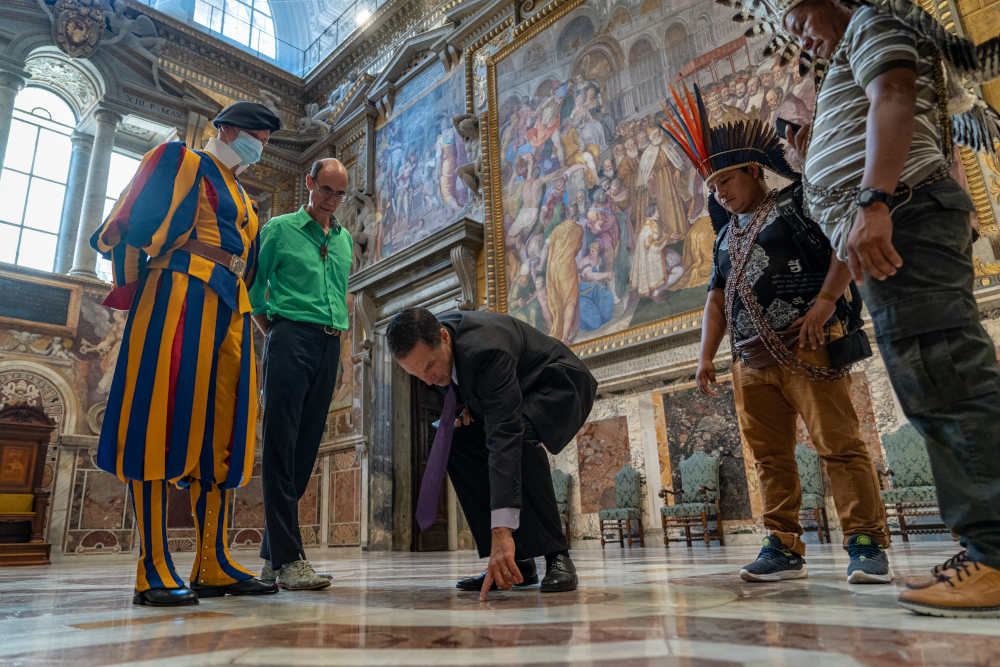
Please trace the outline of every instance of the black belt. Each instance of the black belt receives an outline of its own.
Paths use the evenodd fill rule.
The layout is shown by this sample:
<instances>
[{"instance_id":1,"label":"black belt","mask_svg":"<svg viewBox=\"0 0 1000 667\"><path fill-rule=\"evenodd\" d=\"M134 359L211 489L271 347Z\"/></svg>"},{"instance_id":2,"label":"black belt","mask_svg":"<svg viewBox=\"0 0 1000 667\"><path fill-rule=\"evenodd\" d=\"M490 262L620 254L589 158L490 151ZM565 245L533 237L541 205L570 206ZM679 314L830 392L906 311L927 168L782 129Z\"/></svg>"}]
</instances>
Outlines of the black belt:
<instances>
[{"instance_id":1,"label":"black belt","mask_svg":"<svg viewBox=\"0 0 1000 667\"><path fill-rule=\"evenodd\" d=\"M282 320L287 321L317 329L329 335L340 337L344 331L329 326L317 323L293 320L276 314L272 319L273 323L275 324Z\"/></svg>"}]
</instances>

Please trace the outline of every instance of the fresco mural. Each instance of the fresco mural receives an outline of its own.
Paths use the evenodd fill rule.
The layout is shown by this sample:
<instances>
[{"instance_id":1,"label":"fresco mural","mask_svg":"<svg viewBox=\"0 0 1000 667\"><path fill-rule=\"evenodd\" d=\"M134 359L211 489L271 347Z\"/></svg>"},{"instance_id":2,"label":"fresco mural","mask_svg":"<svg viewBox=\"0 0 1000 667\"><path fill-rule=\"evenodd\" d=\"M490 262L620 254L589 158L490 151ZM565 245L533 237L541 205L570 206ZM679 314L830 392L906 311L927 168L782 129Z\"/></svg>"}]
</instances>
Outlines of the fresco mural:
<instances>
[{"instance_id":1,"label":"fresco mural","mask_svg":"<svg viewBox=\"0 0 1000 667\"><path fill-rule=\"evenodd\" d=\"M456 221L469 211L469 190L456 174L457 168L468 162L464 143L452 124L452 117L465 113L464 77L457 70L453 74L408 107L397 112L391 120L376 131L376 158L374 201L377 206L374 261L382 260Z\"/></svg>"},{"instance_id":2,"label":"fresco mural","mask_svg":"<svg viewBox=\"0 0 1000 667\"><path fill-rule=\"evenodd\" d=\"M490 150L499 154L499 170L491 170L493 188L503 191L500 211L492 201L491 220L503 223L504 250L495 258L505 266L508 288L507 312L570 345L702 308L711 268L714 234L707 212L704 182L658 125L670 83L701 84L715 124L751 118L773 122L778 116L800 123L809 119L813 102L809 81L798 76L796 62L785 68L758 55L761 45L749 46L739 25L718 18L717 6L709 0L686 6L644 2L639 22L625 8L568 0L551 26L527 31L493 57ZM500 67L507 59L521 64L514 69Z\"/></svg>"}]
</instances>

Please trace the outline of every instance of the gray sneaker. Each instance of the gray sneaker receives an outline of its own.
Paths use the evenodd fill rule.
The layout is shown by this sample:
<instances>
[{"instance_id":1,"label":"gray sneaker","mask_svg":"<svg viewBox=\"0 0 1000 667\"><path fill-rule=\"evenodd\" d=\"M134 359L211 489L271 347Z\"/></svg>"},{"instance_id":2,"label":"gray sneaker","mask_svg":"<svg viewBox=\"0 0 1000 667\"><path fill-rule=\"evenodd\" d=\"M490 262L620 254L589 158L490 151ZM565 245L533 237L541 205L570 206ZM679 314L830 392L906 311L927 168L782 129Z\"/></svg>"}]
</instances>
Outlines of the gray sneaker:
<instances>
[{"instance_id":1,"label":"gray sneaker","mask_svg":"<svg viewBox=\"0 0 1000 667\"><path fill-rule=\"evenodd\" d=\"M266 582L275 582L277 573L273 568L270 560L265 560L259 579ZM327 579L332 579L332 574L324 573L315 573L320 577Z\"/></svg>"},{"instance_id":2,"label":"gray sneaker","mask_svg":"<svg viewBox=\"0 0 1000 667\"><path fill-rule=\"evenodd\" d=\"M331 580L317 575L313 568L300 553L300 559L282 566L277 573L276 582L283 588L287 590L318 590L331 586Z\"/></svg>"},{"instance_id":3,"label":"gray sneaker","mask_svg":"<svg viewBox=\"0 0 1000 667\"><path fill-rule=\"evenodd\" d=\"M889 584L895 575L889 565L888 558L883 547L866 535L855 535L849 538L847 547L851 560L848 570L848 583L857 584Z\"/></svg>"}]
</instances>

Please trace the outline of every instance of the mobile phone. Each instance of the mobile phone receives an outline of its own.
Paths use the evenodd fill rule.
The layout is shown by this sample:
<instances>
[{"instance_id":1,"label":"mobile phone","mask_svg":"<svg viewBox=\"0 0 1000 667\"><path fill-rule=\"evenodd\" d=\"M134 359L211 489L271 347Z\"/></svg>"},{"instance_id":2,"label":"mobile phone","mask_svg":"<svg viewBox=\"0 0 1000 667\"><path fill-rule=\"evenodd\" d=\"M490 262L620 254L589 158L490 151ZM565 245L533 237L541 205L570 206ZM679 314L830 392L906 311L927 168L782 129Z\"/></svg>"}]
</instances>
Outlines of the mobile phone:
<instances>
[{"instance_id":1,"label":"mobile phone","mask_svg":"<svg viewBox=\"0 0 1000 667\"><path fill-rule=\"evenodd\" d=\"M778 133L781 138L787 138L787 128L791 127L794 135L800 130L802 126L779 117L775 121L775 126Z\"/></svg>"}]
</instances>

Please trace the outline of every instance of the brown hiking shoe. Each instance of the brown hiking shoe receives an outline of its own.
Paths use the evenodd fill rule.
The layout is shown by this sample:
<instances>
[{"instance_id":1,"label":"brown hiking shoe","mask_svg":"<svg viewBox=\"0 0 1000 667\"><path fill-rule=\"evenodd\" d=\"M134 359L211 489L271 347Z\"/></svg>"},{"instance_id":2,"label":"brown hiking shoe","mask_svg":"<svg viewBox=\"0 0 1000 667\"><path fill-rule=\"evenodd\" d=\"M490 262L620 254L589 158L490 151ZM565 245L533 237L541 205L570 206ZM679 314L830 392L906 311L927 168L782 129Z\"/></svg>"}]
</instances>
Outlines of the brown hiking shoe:
<instances>
[{"instance_id":1,"label":"brown hiking shoe","mask_svg":"<svg viewBox=\"0 0 1000 667\"><path fill-rule=\"evenodd\" d=\"M896 601L903 607L919 614L952 618L1000 618L1000 571L975 561L965 560L942 572L937 583L927 588L921 589L904 590Z\"/></svg>"},{"instance_id":2,"label":"brown hiking shoe","mask_svg":"<svg viewBox=\"0 0 1000 667\"><path fill-rule=\"evenodd\" d=\"M967 551L963 550L943 563L934 567L929 575L922 577L916 577L908 579L905 584L907 589L916 590L920 590L931 587L938 582L939 576L943 571L951 568L958 564L968 560Z\"/></svg>"}]
</instances>

